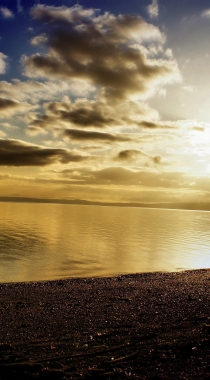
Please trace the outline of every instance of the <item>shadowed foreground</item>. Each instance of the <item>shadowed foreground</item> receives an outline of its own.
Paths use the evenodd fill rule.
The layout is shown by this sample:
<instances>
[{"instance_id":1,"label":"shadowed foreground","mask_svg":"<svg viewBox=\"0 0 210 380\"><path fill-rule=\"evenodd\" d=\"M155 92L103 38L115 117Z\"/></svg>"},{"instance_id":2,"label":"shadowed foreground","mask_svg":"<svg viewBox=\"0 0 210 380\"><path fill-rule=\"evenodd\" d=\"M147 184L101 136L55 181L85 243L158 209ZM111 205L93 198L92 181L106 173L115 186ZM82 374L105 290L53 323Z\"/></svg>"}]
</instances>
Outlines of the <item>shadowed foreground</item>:
<instances>
[{"instance_id":1,"label":"shadowed foreground","mask_svg":"<svg viewBox=\"0 0 210 380\"><path fill-rule=\"evenodd\" d=\"M175 273L151 273L121 276L112 278L79 279L33 283L0 284L0 379L143 379L210 379L210 270L198 270Z\"/></svg>"}]
</instances>

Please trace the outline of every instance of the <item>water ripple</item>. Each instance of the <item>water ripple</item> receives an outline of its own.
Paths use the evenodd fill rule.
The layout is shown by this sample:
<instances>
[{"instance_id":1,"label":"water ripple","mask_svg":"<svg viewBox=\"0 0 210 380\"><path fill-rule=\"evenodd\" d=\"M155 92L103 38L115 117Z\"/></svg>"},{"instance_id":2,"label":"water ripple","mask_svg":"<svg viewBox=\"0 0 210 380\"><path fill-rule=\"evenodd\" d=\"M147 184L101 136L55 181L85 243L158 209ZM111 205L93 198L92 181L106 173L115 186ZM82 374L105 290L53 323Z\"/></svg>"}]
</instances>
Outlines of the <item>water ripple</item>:
<instances>
[{"instance_id":1,"label":"water ripple","mask_svg":"<svg viewBox=\"0 0 210 380\"><path fill-rule=\"evenodd\" d=\"M4 218L0 223L0 281L4 282L17 281L29 281L69 277L113 275L123 273L154 271L168 271L207 267L210 267L210 213L204 212L131 208L84 206L70 205L36 204L17 204L1 203L0 211Z\"/></svg>"}]
</instances>

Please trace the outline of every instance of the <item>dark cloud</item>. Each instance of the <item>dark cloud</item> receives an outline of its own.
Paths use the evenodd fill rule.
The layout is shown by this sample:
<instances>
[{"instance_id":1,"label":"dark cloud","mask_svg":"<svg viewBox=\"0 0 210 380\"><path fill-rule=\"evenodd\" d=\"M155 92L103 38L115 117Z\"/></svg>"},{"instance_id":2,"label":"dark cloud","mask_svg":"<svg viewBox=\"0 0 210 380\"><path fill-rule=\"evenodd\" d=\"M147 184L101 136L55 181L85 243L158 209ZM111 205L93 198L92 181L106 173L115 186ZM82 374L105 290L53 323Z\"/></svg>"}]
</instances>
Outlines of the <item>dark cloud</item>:
<instances>
[{"instance_id":1,"label":"dark cloud","mask_svg":"<svg viewBox=\"0 0 210 380\"><path fill-rule=\"evenodd\" d=\"M120 134L115 134L104 133L92 131L75 130L71 129L66 129L63 133L64 137L67 137L73 140L82 141L99 141L116 142L123 142L128 141L131 139L130 138L124 135Z\"/></svg>"},{"instance_id":2,"label":"dark cloud","mask_svg":"<svg viewBox=\"0 0 210 380\"><path fill-rule=\"evenodd\" d=\"M57 162L64 163L75 162L79 162L87 158L86 157L72 152L66 149L50 149L44 148L37 146L28 144L18 140L0 140L0 166L44 166L52 164Z\"/></svg>"},{"instance_id":3,"label":"dark cloud","mask_svg":"<svg viewBox=\"0 0 210 380\"><path fill-rule=\"evenodd\" d=\"M204 132L205 128L202 126L196 126L192 127L192 130L194 130L198 132Z\"/></svg>"},{"instance_id":4,"label":"dark cloud","mask_svg":"<svg viewBox=\"0 0 210 380\"><path fill-rule=\"evenodd\" d=\"M134 161L140 158L141 157L147 160L147 161L151 161L155 164L157 165L161 163L161 158L160 156L156 156L154 157L147 154L141 151L133 149L128 149L119 152L116 158L120 161Z\"/></svg>"},{"instance_id":5,"label":"dark cloud","mask_svg":"<svg viewBox=\"0 0 210 380\"><path fill-rule=\"evenodd\" d=\"M8 98L0 97L0 116L4 118L6 117L9 118L13 115L17 113L22 113L28 111L29 109L35 107L33 106L32 106L27 103L22 103L17 101L13 99Z\"/></svg>"},{"instance_id":6,"label":"dark cloud","mask_svg":"<svg viewBox=\"0 0 210 380\"><path fill-rule=\"evenodd\" d=\"M117 157L120 160L129 160L139 156L142 155L142 152L139 151L134 149L130 149L126 150L120 151Z\"/></svg>"},{"instance_id":7,"label":"dark cloud","mask_svg":"<svg viewBox=\"0 0 210 380\"><path fill-rule=\"evenodd\" d=\"M145 116L153 119L158 118L158 113L144 104L128 100L120 104L114 106L103 101L97 100L78 99L73 102L68 101L58 102L50 102L44 104L44 114L37 114L30 122L28 126L28 133L40 133L42 132L60 128L67 128L74 129L78 128L95 129L100 130L108 128L117 128L121 127L130 128L142 126L146 128L150 126L150 122L149 121L143 121ZM155 122L151 122L154 126L158 128Z\"/></svg>"},{"instance_id":8,"label":"dark cloud","mask_svg":"<svg viewBox=\"0 0 210 380\"><path fill-rule=\"evenodd\" d=\"M55 122L58 120L54 117L49 115L39 115L34 119L32 120L28 128L27 129L28 132L32 134L41 133L45 132L45 130L48 130L52 128L50 127L56 127Z\"/></svg>"},{"instance_id":9,"label":"dark cloud","mask_svg":"<svg viewBox=\"0 0 210 380\"><path fill-rule=\"evenodd\" d=\"M144 120L140 122L139 121L138 125L143 128L152 129L177 129L178 127L178 125L176 125L171 122L158 122L160 121L155 122L147 121Z\"/></svg>"},{"instance_id":10,"label":"dark cloud","mask_svg":"<svg viewBox=\"0 0 210 380\"><path fill-rule=\"evenodd\" d=\"M55 102L48 103L45 107L48 114L52 114L48 118L51 116L61 121L67 122L76 126L85 127L93 127L102 128L111 125L115 122L115 118L107 115L107 105L99 101L77 100L75 103ZM45 119L43 116L43 122Z\"/></svg>"},{"instance_id":11,"label":"dark cloud","mask_svg":"<svg viewBox=\"0 0 210 380\"><path fill-rule=\"evenodd\" d=\"M142 121L142 122L138 124L142 127L143 127L151 129L154 129L159 127L159 124L157 123L145 121Z\"/></svg>"},{"instance_id":12,"label":"dark cloud","mask_svg":"<svg viewBox=\"0 0 210 380\"><path fill-rule=\"evenodd\" d=\"M62 125L87 128L91 127L94 128L105 128L112 125L116 123L116 119L117 115L113 116L113 110L110 110L107 105L99 101L86 101L78 99L75 103L61 102L52 102L45 105L45 115L39 115L30 123L29 127L29 131L35 131L39 132L40 128L44 130L49 129L57 128L58 124L62 126Z\"/></svg>"},{"instance_id":13,"label":"dark cloud","mask_svg":"<svg viewBox=\"0 0 210 380\"><path fill-rule=\"evenodd\" d=\"M59 116L61 120L68 121L73 124L80 126L88 127L90 126L99 127L99 128L113 124L114 120L115 119L109 118L104 116L101 111L97 110L93 110L80 107L79 109L73 110L69 112L64 111L60 111L60 112Z\"/></svg>"},{"instance_id":14,"label":"dark cloud","mask_svg":"<svg viewBox=\"0 0 210 380\"><path fill-rule=\"evenodd\" d=\"M41 6L33 9L32 16L45 24L44 33L32 40L33 45L43 44L49 48L46 55L36 54L22 59L27 75L32 76L43 76L57 78L82 79L103 88L103 95L110 100L119 100L134 94L144 93L154 87L158 81L169 82L176 80L180 74L174 61L148 59L135 44L139 44L146 40L163 42L164 39L157 27L146 23L140 16L121 15L117 16L105 14L97 17L93 10L85 10L81 7L73 8Z\"/></svg>"},{"instance_id":15,"label":"dark cloud","mask_svg":"<svg viewBox=\"0 0 210 380\"><path fill-rule=\"evenodd\" d=\"M154 163L156 164L160 164L161 162L161 157L159 156L154 156L156 157L152 157Z\"/></svg>"},{"instance_id":16,"label":"dark cloud","mask_svg":"<svg viewBox=\"0 0 210 380\"><path fill-rule=\"evenodd\" d=\"M0 98L0 113L3 110L14 108L16 108L20 106L20 103L14 100L9 99L5 98Z\"/></svg>"}]
</instances>

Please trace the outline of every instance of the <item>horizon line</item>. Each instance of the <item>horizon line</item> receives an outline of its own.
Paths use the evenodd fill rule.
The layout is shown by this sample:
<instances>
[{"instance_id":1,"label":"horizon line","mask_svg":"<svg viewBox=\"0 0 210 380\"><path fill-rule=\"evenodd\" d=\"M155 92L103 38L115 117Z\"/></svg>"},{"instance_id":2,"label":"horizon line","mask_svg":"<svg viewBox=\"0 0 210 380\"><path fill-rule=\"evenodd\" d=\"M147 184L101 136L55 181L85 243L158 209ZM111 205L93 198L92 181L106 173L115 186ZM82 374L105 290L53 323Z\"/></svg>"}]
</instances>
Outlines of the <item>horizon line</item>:
<instances>
[{"instance_id":1,"label":"horizon line","mask_svg":"<svg viewBox=\"0 0 210 380\"><path fill-rule=\"evenodd\" d=\"M69 204L86 205L105 206L128 207L151 208L158 208L173 209L203 211L210 211L210 202L168 202L126 202L121 202L99 201L80 199L69 199L47 198L20 197L18 196L14 197L0 196L0 202L34 203Z\"/></svg>"}]
</instances>

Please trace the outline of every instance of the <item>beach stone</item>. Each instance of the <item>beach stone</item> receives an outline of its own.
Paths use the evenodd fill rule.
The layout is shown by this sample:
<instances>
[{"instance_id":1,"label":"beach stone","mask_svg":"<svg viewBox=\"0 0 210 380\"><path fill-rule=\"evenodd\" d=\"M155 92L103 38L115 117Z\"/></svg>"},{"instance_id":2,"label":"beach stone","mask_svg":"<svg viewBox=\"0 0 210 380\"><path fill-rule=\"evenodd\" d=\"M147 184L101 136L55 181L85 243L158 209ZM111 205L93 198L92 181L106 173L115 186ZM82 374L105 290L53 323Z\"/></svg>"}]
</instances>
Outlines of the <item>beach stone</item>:
<instances>
[{"instance_id":1,"label":"beach stone","mask_svg":"<svg viewBox=\"0 0 210 380\"><path fill-rule=\"evenodd\" d=\"M9 364L10 363L6 364L0 364L0 370L3 371L10 371L25 372L36 373L42 370L43 369L43 365L38 363L32 363L34 364L26 363L13 363Z\"/></svg>"},{"instance_id":2,"label":"beach stone","mask_svg":"<svg viewBox=\"0 0 210 380\"><path fill-rule=\"evenodd\" d=\"M62 370L63 368L63 366L60 362L56 361L55 362L54 361L52 365L53 369L55 369Z\"/></svg>"},{"instance_id":3,"label":"beach stone","mask_svg":"<svg viewBox=\"0 0 210 380\"><path fill-rule=\"evenodd\" d=\"M5 351L14 350L14 347L8 344L0 344L0 351Z\"/></svg>"},{"instance_id":4,"label":"beach stone","mask_svg":"<svg viewBox=\"0 0 210 380\"><path fill-rule=\"evenodd\" d=\"M43 369L43 365L40 363L33 363L31 364L26 364L26 371L31 373L35 373L39 372Z\"/></svg>"},{"instance_id":5,"label":"beach stone","mask_svg":"<svg viewBox=\"0 0 210 380\"><path fill-rule=\"evenodd\" d=\"M77 368L75 365L70 366L66 367L65 372L69 373L76 372Z\"/></svg>"},{"instance_id":6,"label":"beach stone","mask_svg":"<svg viewBox=\"0 0 210 380\"><path fill-rule=\"evenodd\" d=\"M25 304L21 301L18 301L15 306L16 311L17 310L21 309L26 308Z\"/></svg>"},{"instance_id":7,"label":"beach stone","mask_svg":"<svg viewBox=\"0 0 210 380\"><path fill-rule=\"evenodd\" d=\"M102 369L91 369L86 377L88 378L86 379L97 379L102 375L104 374L104 370Z\"/></svg>"},{"instance_id":8,"label":"beach stone","mask_svg":"<svg viewBox=\"0 0 210 380\"><path fill-rule=\"evenodd\" d=\"M33 374L31 374L24 372L12 370L9 370L1 372L1 380L15 380L19 379L24 380L32 380L37 378L37 376Z\"/></svg>"},{"instance_id":9,"label":"beach stone","mask_svg":"<svg viewBox=\"0 0 210 380\"><path fill-rule=\"evenodd\" d=\"M63 281L59 280L57 282L58 287L59 286L64 286L65 285Z\"/></svg>"},{"instance_id":10,"label":"beach stone","mask_svg":"<svg viewBox=\"0 0 210 380\"><path fill-rule=\"evenodd\" d=\"M39 378L45 380L45 379L48 380L57 380L62 379L65 375L66 374L62 371L58 370L51 370L47 368L44 368L40 373Z\"/></svg>"}]
</instances>

